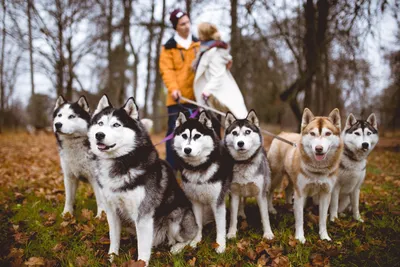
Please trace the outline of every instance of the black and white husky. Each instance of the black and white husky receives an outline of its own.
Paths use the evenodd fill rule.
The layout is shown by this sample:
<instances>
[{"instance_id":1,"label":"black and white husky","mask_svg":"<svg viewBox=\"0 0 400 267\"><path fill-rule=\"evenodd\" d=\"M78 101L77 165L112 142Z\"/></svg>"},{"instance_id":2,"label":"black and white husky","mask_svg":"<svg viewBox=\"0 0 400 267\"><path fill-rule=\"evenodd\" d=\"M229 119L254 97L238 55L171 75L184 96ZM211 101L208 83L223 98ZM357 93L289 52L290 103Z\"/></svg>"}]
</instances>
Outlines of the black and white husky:
<instances>
[{"instance_id":1,"label":"black and white husky","mask_svg":"<svg viewBox=\"0 0 400 267\"><path fill-rule=\"evenodd\" d=\"M231 217L229 230L227 236L230 239L236 237L237 227L237 220L240 198L243 197L255 197L259 206L264 232L263 237L267 239L273 239L274 236L270 226L268 207L267 194L270 188L271 181L269 165L267 159L265 150L263 146L263 137L259 128L259 121L254 110L251 110L245 119L241 119L237 120L232 113L228 112L225 121L225 132L224 143L229 153L234 160L233 174L233 178L231 186Z\"/></svg>"},{"instance_id":2,"label":"black and white husky","mask_svg":"<svg viewBox=\"0 0 400 267\"><path fill-rule=\"evenodd\" d=\"M181 112L176 122L176 127L174 132L175 136L173 140L173 149L178 161L178 165L181 169L183 190L192 203L197 225L199 226L197 234L190 246L195 247L202 238L203 215L208 214L207 209L211 207L216 223L216 242L219 246L215 249L217 253L221 253L225 251L226 243L226 220L225 197L229 190L231 181L232 163L225 149L213 129L211 120L204 111L199 114L199 119L186 118L186 116Z\"/></svg>"},{"instance_id":3,"label":"black and white husky","mask_svg":"<svg viewBox=\"0 0 400 267\"><path fill-rule=\"evenodd\" d=\"M138 259L145 261L147 265L150 259L152 245L156 246L166 240L172 245L171 252L176 253L182 250L195 236L197 232L197 227L191 204L176 181L173 171L167 163L160 159L144 125L139 119L138 110L133 98L129 98L123 107L118 109L113 108L107 97L103 95L93 115L88 135L92 151L97 157L97 180L104 198L110 235L110 243L109 254L118 254L120 244L121 220L127 220L135 224L138 243Z\"/></svg>"},{"instance_id":4,"label":"black and white husky","mask_svg":"<svg viewBox=\"0 0 400 267\"><path fill-rule=\"evenodd\" d=\"M78 184L78 180L88 181L93 188L97 203L97 217L99 217L104 209L99 187L98 187L94 173L94 168L93 155L90 151L89 143L87 135L90 121L89 108L88 104L84 96L80 97L78 101L74 103L69 103L60 95L56 102L53 114L53 129L58 143L61 165L64 176L64 183L66 196L64 209L62 215L69 213L73 215L74 204L76 192Z\"/></svg>"},{"instance_id":5,"label":"black and white husky","mask_svg":"<svg viewBox=\"0 0 400 267\"><path fill-rule=\"evenodd\" d=\"M339 172L337 181L332 194L330 208L330 220L333 221L337 218L338 214L344 211L351 204L354 219L363 222L359 210L359 198L361 186L365 178L367 161L368 156L379 140L376 116L373 112L366 120L356 120L353 114L350 114L347 119L342 135L344 142L344 148L339 167Z\"/></svg>"}]
</instances>

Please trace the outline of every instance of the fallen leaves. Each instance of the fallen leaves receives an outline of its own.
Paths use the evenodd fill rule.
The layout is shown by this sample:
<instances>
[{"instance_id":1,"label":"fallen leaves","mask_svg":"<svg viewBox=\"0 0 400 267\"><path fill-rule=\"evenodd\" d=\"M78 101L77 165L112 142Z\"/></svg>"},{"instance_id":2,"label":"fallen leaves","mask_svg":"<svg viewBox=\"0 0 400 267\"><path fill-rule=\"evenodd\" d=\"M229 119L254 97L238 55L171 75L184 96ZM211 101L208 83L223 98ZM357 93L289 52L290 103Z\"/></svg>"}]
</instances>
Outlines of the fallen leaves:
<instances>
[{"instance_id":1,"label":"fallen leaves","mask_svg":"<svg viewBox=\"0 0 400 267\"><path fill-rule=\"evenodd\" d=\"M45 264L44 258L40 257L33 257L29 258L29 260L24 262L25 265L30 266L44 266Z\"/></svg>"}]
</instances>

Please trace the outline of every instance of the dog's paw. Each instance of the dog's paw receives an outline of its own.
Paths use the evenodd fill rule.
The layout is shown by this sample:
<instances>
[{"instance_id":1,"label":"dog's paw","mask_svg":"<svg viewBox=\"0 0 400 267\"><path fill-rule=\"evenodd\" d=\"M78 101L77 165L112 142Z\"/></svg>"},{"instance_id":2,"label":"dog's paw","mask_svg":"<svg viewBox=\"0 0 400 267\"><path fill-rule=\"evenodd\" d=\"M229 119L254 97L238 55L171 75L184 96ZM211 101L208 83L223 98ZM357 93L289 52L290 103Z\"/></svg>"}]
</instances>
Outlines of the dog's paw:
<instances>
[{"instance_id":1,"label":"dog's paw","mask_svg":"<svg viewBox=\"0 0 400 267\"><path fill-rule=\"evenodd\" d=\"M323 240L331 241L331 239L328 234L329 233L325 232L320 234L320 239Z\"/></svg>"},{"instance_id":2,"label":"dog's paw","mask_svg":"<svg viewBox=\"0 0 400 267\"><path fill-rule=\"evenodd\" d=\"M114 260L117 255L118 254L113 253L109 253L108 255L108 259L110 263L113 263Z\"/></svg>"},{"instance_id":3,"label":"dog's paw","mask_svg":"<svg viewBox=\"0 0 400 267\"><path fill-rule=\"evenodd\" d=\"M236 232L232 231L229 231L227 235L228 240L229 239L233 239L236 238Z\"/></svg>"},{"instance_id":4,"label":"dog's paw","mask_svg":"<svg viewBox=\"0 0 400 267\"><path fill-rule=\"evenodd\" d=\"M193 248L196 248L198 243L201 241L201 237L199 238L197 237L190 242L190 246Z\"/></svg>"},{"instance_id":5,"label":"dog's paw","mask_svg":"<svg viewBox=\"0 0 400 267\"><path fill-rule=\"evenodd\" d=\"M355 218L357 221L362 223L365 221L360 217L362 216L359 216Z\"/></svg>"},{"instance_id":6,"label":"dog's paw","mask_svg":"<svg viewBox=\"0 0 400 267\"><path fill-rule=\"evenodd\" d=\"M264 238L268 240L270 240L274 239L274 234L271 232L266 232L268 233L264 233L263 238Z\"/></svg>"},{"instance_id":7,"label":"dog's paw","mask_svg":"<svg viewBox=\"0 0 400 267\"><path fill-rule=\"evenodd\" d=\"M330 221L333 222L336 220L338 220L338 216L336 215L337 216L333 215L331 216L330 217Z\"/></svg>"},{"instance_id":8,"label":"dog's paw","mask_svg":"<svg viewBox=\"0 0 400 267\"><path fill-rule=\"evenodd\" d=\"M299 236L301 235L295 237L295 239L297 239L300 243L304 244L306 241L305 237L304 236L304 235Z\"/></svg>"},{"instance_id":9,"label":"dog's paw","mask_svg":"<svg viewBox=\"0 0 400 267\"><path fill-rule=\"evenodd\" d=\"M219 254L224 253L226 248L226 245L220 245L214 250Z\"/></svg>"},{"instance_id":10,"label":"dog's paw","mask_svg":"<svg viewBox=\"0 0 400 267\"><path fill-rule=\"evenodd\" d=\"M177 243L171 247L170 252L174 255L179 253L185 248L186 244L187 243Z\"/></svg>"},{"instance_id":11,"label":"dog's paw","mask_svg":"<svg viewBox=\"0 0 400 267\"><path fill-rule=\"evenodd\" d=\"M277 212L275 208L273 207L269 207L268 212L271 214L275 214L273 215L277 214Z\"/></svg>"},{"instance_id":12,"label":"dog's paw","mask_svg":"<svg viewBox=\"0 0 400 267\"><path fill-rule=\"evenodd\" d=\"M73 210L64 210L61 215L63 218L68 218L73 217Z\"/></svg>"}]
</instances>

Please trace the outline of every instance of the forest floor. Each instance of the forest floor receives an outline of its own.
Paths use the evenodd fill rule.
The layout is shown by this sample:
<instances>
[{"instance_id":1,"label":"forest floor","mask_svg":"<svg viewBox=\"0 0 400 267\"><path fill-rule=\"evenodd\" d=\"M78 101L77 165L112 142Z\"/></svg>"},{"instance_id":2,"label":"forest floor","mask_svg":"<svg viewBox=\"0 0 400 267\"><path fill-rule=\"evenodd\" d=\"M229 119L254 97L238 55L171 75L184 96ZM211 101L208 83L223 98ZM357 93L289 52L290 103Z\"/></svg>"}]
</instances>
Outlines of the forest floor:
<instances>
[{"instance_id":1,"label":"forest floor","mask_svg":"<svg viewBox=\"0 0 400 267\"><path fill-rule=\"evenodd\" d=\"M333 223L328 223L328 231L333 241L329 242L318 240L318 211L310 205L305 211L305 234L308 241L303 245L294 240L294 217L290 206L284 204L282 192L275 192L274 202L279 214L270 216L271 224L276 239L269 241L263 240L259 213L255 201L249 200L246 207L247 220L240 220L237 239L227 241L227 248L225 254L218 254L214 251L215 229L213 224L206 226L203 232L203 239L196 249L187 247L179 255L172 255L166 245L153 249L150 266L400 266L400 138L382 138L376 149L370 155L367 170L367 176L361 192L360 210L365 223L356 222L349 215ZM81 183L78 190L75 213L75 217L61 218L64 201L64 187L55 138L52 134L40 133L36 135L8 133L0 136L0 266L101 266L108 265L107 254L109 243L107 222L104 215L102 219L95 219L96 205L92 190L87 184ZM120 266L141 266L133 261L137 256L136 238L123 231L121 242L121 250L113 265ZM158 149L161 157L165 155L164 145L159 145ZM163 136L153 136L154 143L161 140ZM266 139L267 148L269 143Z\"/></svg>"}]
</instances>

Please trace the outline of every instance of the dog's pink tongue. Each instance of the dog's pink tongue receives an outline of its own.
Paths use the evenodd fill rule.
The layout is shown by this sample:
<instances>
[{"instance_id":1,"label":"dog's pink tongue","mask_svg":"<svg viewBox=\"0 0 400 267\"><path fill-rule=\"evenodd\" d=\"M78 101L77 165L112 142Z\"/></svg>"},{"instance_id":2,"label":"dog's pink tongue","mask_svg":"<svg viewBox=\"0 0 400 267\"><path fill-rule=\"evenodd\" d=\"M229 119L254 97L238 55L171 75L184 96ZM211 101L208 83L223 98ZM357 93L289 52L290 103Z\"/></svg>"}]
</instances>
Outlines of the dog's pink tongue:
<instances>
[{"instance_id":1,"label":"dog's pink tongue","mask_svg":"<svg viewBox=\"0 0 400 267\"><path fill-rule=\"evenodd\" d=\"M315 157L317 161L322 161L324 159L325 155L317 155L316 153Z\"/></svg>"},{"instance_id":2,"label":"dog's pink tongue","mask_svg":"<svg viewBox=\"0 0 400 267\"><path fill-rule=\"evenodd\" d=\"M104 144L97 144L98 148L101 149L105 149L107 146Z\"/></svg>"}]
</instances>

